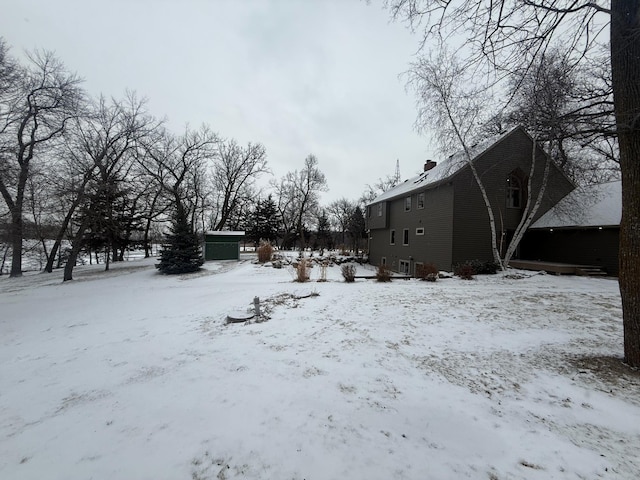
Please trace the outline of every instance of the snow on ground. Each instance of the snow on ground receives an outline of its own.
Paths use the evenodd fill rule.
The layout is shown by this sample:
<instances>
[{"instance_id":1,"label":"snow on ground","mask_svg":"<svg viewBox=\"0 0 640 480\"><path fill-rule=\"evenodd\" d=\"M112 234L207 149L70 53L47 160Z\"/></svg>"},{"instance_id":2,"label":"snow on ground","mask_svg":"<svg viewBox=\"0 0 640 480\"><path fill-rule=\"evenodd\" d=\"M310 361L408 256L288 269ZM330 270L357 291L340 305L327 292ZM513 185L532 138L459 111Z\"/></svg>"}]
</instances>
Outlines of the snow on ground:
<instances>
[{"instance_id":1,"label":"snow on ground","mask_svg":"<svg viewBox=\"0 0 640 480\"><path fill-rule=\"evenodd\" d=\"M258 265L248 261L207 263L204 272L188 276L157 275L151 259L114 265L109 273L94 265L76 268L76 281L61 283L61 272L0 279L0 478L5 479L460 479L632 479L640 469L640 376L615 359L623 354L620 298L615 280L528 274L513 280L498 274L465 281L454 278L431 283L412 280L342 282L339 267L329 267L328 282L293 283L291 272ZM271 318L261 323L224 325L226 315L247 312L256 295Z\"/></svg>"}]
</instances>

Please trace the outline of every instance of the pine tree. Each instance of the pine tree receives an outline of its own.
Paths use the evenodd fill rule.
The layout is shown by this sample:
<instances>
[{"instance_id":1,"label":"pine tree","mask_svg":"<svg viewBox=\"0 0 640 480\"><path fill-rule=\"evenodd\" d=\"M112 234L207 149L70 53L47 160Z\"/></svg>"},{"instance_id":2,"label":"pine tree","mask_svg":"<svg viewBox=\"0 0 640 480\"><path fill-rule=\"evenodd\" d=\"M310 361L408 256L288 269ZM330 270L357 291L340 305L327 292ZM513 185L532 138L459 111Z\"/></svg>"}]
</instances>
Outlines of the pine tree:
<instances>
[{"instance_id":1,"label":"pine tree","mask_svg":"<svg viewBox=\"0 0 640 480\"><path fill-rule=\"evenodd\" d=\"M249 234L250 238L257 244L261 240L267 240L272 242L277 239L280 222L277 207L270 194L267 199L263 201L259 201L256 205Z\"/></svg>"},{"instance_id":2,"label":"pine tree","mask_svg":"<svg viewBox=\"0 0 640 480\"><path fill-rule=\"evenodd\" d=\"M325 249L323 248L333 249L333 243L331 235L330 224L329 220L324 210L323 209L317 219L317 235L316 239L319 247Z\"/></svg>"},{"instance_id":3,"label":"pine tree","mask_svg":"<svg viewBox=\"0 0 640 480\"><path fill-rule=\"evenodd\" d=\"M160 263L155 266L161 273L172 274L188 273L198 271L204 262L201 249L200 243L197 236L193 231L187 220L187 216L182 208L179 207L172 222L171 234L167 236L167 243L164 245L160 255Z\"/></svg>"},{"instance_id":4,"label":"pine tree","mask_svg":"<svg viewBox=\"0 0 640 480\"><path fill-rule=\"evenodd\" d=\"M354 250L356 254L358 253L361 240L366 237L366 225L364 216L362 211L359 205L353 212L350 217L349 222L347 228L352 238Z\"/></svg>"}]
</instances>

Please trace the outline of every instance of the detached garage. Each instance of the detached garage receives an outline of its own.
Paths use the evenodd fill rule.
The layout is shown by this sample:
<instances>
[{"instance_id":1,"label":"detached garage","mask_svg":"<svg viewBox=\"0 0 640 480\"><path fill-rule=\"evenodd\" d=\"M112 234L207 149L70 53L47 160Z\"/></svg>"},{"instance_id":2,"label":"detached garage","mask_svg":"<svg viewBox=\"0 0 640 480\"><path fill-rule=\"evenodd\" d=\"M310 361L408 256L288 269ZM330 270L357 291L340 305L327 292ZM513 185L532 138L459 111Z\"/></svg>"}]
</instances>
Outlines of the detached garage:
<instances>
[{"instance_id":1,"label":"detached garage","mask_svg":"<svg viewBox=\"0 0 640 480\"><path fill-rule=\"evenodd\" d=\"M245 236L245 231L210 231L205 234L204 256L205 260L238 260L240 255L240 243Z\"/></svg>"}]
</instances>

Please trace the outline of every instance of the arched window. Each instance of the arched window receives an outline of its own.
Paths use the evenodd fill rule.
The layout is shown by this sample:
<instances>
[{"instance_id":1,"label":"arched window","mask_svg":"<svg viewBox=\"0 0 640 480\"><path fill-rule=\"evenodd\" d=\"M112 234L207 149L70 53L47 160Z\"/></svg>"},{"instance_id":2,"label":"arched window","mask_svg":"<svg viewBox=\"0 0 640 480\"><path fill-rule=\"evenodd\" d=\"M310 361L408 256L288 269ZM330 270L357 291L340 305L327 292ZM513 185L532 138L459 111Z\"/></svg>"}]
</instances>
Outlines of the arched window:
<instances>
[{"instance_id":1,"label":"arched window","mask_svg":"<svg viewBox=\"0 0 640 480\"><path fill-rule=\"evenodd\" d=\"M515 173L511 173L507 178L507 186L506 190L507 198L507 208L522 208L522 186L521 179Z\"/></svg>"}]
</instances>

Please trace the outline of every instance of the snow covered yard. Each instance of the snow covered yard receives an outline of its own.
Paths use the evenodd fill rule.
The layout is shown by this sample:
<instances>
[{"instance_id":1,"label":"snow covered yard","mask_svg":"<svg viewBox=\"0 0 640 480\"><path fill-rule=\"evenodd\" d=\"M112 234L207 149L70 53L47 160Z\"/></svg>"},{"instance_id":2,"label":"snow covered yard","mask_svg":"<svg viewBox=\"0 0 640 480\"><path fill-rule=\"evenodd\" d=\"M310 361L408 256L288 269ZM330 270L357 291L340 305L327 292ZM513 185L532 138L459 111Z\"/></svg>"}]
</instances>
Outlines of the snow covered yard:
<instances>
[{"instance_id":1,"label":"snow covered yard","mask_svg":"<svg viewBox=\"0 0 640 480\"><path fill-rule=\"evenodd\" d=\"M0 279L0 479L459 479L636 478L640 467L640 376L614 359L622 354L621 307L615 280L528 274L520 280L488 275L472 281L446 279L433 283L405 280L384 284L366 280L343 284L338 266L329 268L328 282L293 283L290 272L256 265L248 261L207 263L202 273L180 277L158 276L149 259L118 265L106 274L100 266L78 267L75 280L62 285L59 273L30 275L20 279ZM271 318L262 323L224 325L225 315L247 311L255 295L260 297Z\"/></svg>"}]
</instances>

